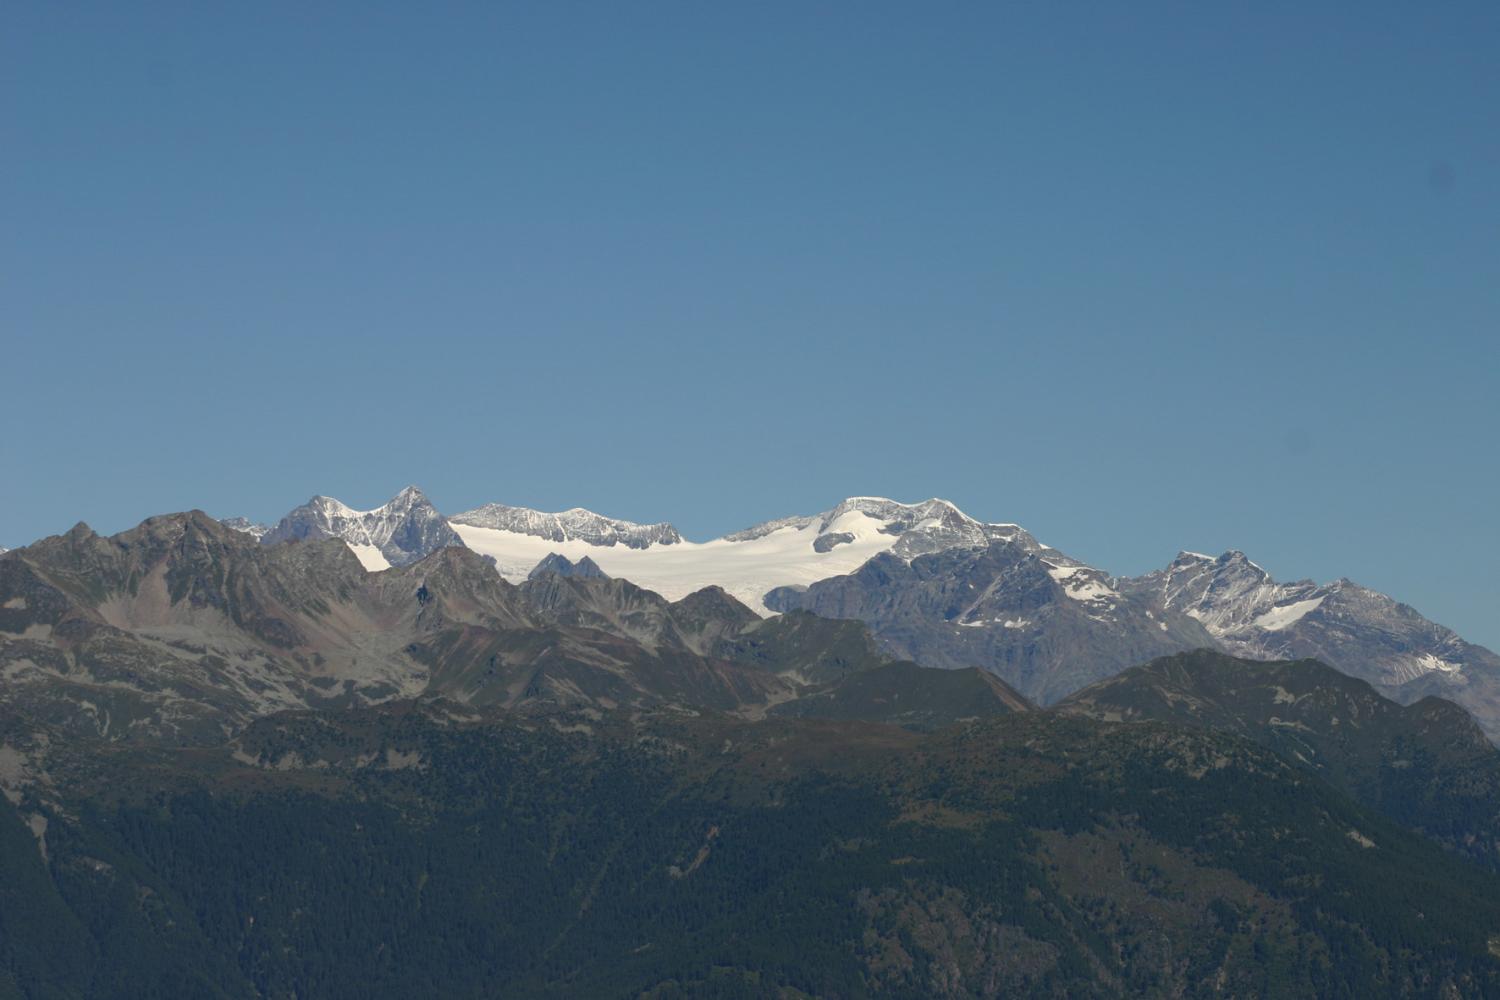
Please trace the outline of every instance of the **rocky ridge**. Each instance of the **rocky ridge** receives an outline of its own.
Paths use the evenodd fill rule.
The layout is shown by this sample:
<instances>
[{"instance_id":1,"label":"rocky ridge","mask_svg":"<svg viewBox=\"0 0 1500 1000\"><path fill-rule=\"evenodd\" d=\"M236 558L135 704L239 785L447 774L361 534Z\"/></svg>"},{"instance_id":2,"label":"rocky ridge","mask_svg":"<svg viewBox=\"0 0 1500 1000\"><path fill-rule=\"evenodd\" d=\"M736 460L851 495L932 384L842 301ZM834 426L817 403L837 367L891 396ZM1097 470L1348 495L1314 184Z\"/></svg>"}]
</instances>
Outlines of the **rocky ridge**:
<instances>
[{"instance_id":1,"label":"rocky ridge","mask_svg":"<svg viewBox=\"0 0 1500 1000\"><path fill-rule=\"evenodd\" d=\"M581 508L554 513L549 513L495 503L491 503L453 516L448 519L453 523L510 532L557 542L576 540L603 547L619 545L634 549L643 549L655 545L674 545L684 540L670 523L644 525L606 517Z\"/></svg>"}]
</instances>

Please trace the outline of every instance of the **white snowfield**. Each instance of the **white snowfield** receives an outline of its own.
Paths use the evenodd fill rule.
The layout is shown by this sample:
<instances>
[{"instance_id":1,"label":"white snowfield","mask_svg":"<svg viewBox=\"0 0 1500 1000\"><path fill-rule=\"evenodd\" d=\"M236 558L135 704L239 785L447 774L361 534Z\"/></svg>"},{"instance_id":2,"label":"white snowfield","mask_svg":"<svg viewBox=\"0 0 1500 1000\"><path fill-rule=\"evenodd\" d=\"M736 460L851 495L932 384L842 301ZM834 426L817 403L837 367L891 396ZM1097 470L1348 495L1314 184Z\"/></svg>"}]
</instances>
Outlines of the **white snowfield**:
<instances>
[{"instance_id":1,"label":"white snowfield","mask_svg":"<svg viewBox=\"0 0 1500 1000\"><path fill-rule=\"evenodd\" d=\"M674 601L709 585L717 585L760 614L770 614L762 598L777 586L808 585L828 577L850 573L874 556L895 547L901 536L880 531L889 523L857 510L849 510L825 523L822 518L808 518L744 540L717 539L701 543L686 541L637 549L622 545L600 546L573 537L560 542L516 532L452 522L452 526L467 546L480 554L493 557L503 578L520 583L543 558L555 552L575 561L587 555L608 575L623 578ZM814 543L821 534L846 534L854 538L823 552L814 551Z\"/></svg>"}]
</instances>

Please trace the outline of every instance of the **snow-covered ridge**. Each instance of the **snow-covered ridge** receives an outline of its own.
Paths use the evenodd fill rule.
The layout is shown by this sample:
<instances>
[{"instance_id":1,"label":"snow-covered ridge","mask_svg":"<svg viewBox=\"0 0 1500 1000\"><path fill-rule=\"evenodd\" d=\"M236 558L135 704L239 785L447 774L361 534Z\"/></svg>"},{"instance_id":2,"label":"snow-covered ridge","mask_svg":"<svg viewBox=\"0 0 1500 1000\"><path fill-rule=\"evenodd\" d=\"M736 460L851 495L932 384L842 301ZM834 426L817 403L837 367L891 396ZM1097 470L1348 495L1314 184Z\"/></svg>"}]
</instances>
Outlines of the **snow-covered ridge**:
<instances>
[{"instance_id":1,"label":"snow-covered ridge","mask_svg":"<svg viewBox=\"0 0 1500 1000\"><path fill-rule=\"evenodd\" d=\"M1015 525L985 525L965 515L949 502L935 499L909 505L883 498L855 497L821 514L779 519L703 543L686 541L669 525L639 526L584 512L565 525L553 520L575 512L551 515L493 504L450 519L456 532L470 548L493 559L501 574L512 581L522 581L540 561L554 552L574 561L588 555L607 575L624 578L675 600L713 583L753 608L765 614L764 595L782 586L806 586L823 579L851 572L884 551L905 559L953 547L983 547L993 540L1031 539ZM634 545L619 535L622 526L627 533L632 529L671 531L669 536Z\"/></svg>"},{"instance_id":2,"label":"snow-covered ridge","mask_svg":"<svg viewBox=\"0 0 1500 1000\"><path fill-rule=\"evenodd\" d=\"M588 557L600 571L677 599L711 584L720 586L751 607L764 610L763 595L780 586L805 586L828 577L852 572L873 556L888 552L904 560L957 547L980 548L997 541L1020 543L1029 549L1040 549L1028 534L1014 524L985 524L969 517L948 501L936 499L910 504L879 497L852 497L817 515L779 519L705 543L687 542L670 523L642 524L608 517L580 508L553 513L493 503L446 518L413 486L373 510L358 510L328 496L317 496L291 512L261 537L264 544L309 538L339 537L371 571L410 563L445 545L464 545L491 559L506 580L521 582L543 561L554 554L576 563ZM249 531L248 522L231 525Z\"/></svg>"},{"instance_id":3,"label":"snow-covered ridge","mask_svg":"<svg viewBox=\"0 0 1500 1000\"><path fill-rule=\"evenodd\" d=\"M903 560L956 548L983 548L995 542L1019 544L1031 552L1043 548L1015 524L986 524L969 517L950 502L936 498L911 504L878 497L851 497L821 514L778 519L704 543L686 541L670 523L642 524L608 517L580 508L553 513L494 503L445 518L412 486L386 504L372 510L357 510L331 497L319 496L291 512L261 538L266 545L301 538L341 537L369 570L410 563L445 545L463 545L491 559L505 579L521 583L542 562L555 555L576 564L589 558L600 572L627 580L675 600L709 585L718 585L751 607L765 612L764 595L781 586L805 587L820 580L853 572L874 556L887 552Z\"/></svg>"},{"instance_id":4,"label":"snow-covered ridge","mask_svg":"<svg viewBox=\"0 0 1500 1000\"><path fill-rule=\"evenodd\" d=\"M767 522L724 536L724 540L734 542L751 541L788 528L803 530L816 525L819 538L827 535L829 548L839 543L831 537L840 533L835 525L850 514L860 514L881 522L885 533L901 537L892 548L894 553L908 559L920 554L958 547L981 547L995 540L1010 540L1024 534L1016 524L986 524L969 517L950 501L937 498L910 504L881 497L850 497L830 510L817 515L783 518Z\"/></svg>"},{"instance_id":5,"label":"snow-covered ridge","mask_svg":"<svg viewBox=\"0 0 1500 1000\"><path fill-rule=\"evenodd\" d=\"M654 545L669 545L681 543L684 539L671 524L665 522L647 525L605 517L582 508L574 508L561 512L551 513L494 503L449 517L450 524L498 530L559 542L578 540L597 546L623 545L635 549L644 549Z\"/></svg>"},{"instance_id":6,"label":"snow-covered ridge","mask_svg":"<svg viewBox=\"0 0 1500 1000\"><path fill-rule=\"evenodd\" d=\"M861 496L847 498L830 510L816 515L784 518L762 523L745 530L724 536L726 540L737 541L761 536L769 531L788 526L801 527L813 523L820 523L820 530L827 531L834 521L851 512L863 513L905 530L922 522L935 521L954 525L988 527L999 529L1017 529L1015 524L985 525L967 515L950 501L939 498L909 504L882 497Z\"/></svg>"}]
</instances>

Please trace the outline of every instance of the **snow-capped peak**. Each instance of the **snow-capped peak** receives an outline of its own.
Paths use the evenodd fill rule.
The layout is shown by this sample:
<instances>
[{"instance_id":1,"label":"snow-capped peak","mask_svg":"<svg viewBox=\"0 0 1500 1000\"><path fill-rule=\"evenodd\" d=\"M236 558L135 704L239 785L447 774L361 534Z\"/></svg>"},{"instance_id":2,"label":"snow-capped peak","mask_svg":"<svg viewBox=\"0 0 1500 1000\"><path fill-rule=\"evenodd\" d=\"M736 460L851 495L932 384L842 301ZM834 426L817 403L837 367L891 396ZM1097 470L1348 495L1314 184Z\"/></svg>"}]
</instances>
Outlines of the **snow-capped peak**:
<instances>
[{"instance_id":1,"label":"snow-capped peak","mask_svg":"<svg viewBox=\"0 0 1500 1000\"><path fill-rule=\"evenodd\" d=\"M415 485L407 485L381 507L385 509L405 509L417 505L429 502L427 497L420 488Z\"/></svg>"},{"instance_id":2,"label":"snow-capped peak","mask_svg":"<svg viewBox=\"0 0 1500 1000\"><path fill-rule=\"evenodd\" d=\"M407 511L430 503L425 494L415 485L408 485L383 504L367 510L356 509L333 497L322 495L313 496L305 506L314 508L330 516L353 518L362 518L373 515L385 515Z\"/></svg>"},{"instance_id":3,"label":"snow-capped peak","mask_svg":"<svg viewBox=\"0 0 1500 1000\"><path fill-rule=\"evenodd\" d=\"M1198 620L1216 637L1222 637L1247 626L1279 604L1302 597L1303 585L1278 585L1267 573L1238 550L1230 550L1217 557L1183 551L1166 569L1139 580L1160 590L1160 599L1164 607L1182 612Z\"/></svg>"},{"instance_id":4,"label":"snow-capped peak","mask_svg":"<svg viewBox=\"0 0 1500 1000\"><path fill-rule=\"evenodd\" d=\"M297 539L338 537L345 541L368 569L377 570L393 565L407 565L442 547L463 544L461 540L421 490L414 486L408 486L383 505L370 510L357 510L332 497L318 495L292 511L260 539L265 545Z\"/></svg>"},{"instance_id":5,"label":"snow-capped peak","mask_svg":"<svg viewBox=\"0 0 1500 1000\"><path fill-rule=\"evenodd\" d=\"M850 511L858 511L884 521L916 523L925 520L938 519L973 524L979 523L964 513L952 502L937 498L909 504L881 497L852 497L846 499L824 515L825 518L835 518Z\"/></svg>"},{"instance_id":6,"label":"snow-capped peak","mask_svg":"<svg viewBox=\"0 0 1500 1000\"><path fill-rule=\"evenodd\" d=\"M1313 657L1328 660L1349 673L1380 684L1399 685L1437 669L1449 674L1460 671L1469 654L1456 635L1389 597L1344 579L1321 585L1310 579L1280 583L1238 549L1213 557L1182 551L1166 569L1120 583L1127 590L1152 594L1164 607L1196 618L1229 652L1258 659Z\"/></svg>"}]
</instances>

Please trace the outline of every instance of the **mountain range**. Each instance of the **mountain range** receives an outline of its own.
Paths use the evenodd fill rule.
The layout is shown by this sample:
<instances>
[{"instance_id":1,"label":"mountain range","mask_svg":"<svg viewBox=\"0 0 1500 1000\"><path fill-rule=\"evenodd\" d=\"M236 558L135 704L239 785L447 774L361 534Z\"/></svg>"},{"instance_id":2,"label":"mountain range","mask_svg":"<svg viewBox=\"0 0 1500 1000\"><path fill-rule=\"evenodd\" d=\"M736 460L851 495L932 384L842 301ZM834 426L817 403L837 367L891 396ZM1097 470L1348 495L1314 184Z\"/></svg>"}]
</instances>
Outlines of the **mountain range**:
<instances>
[{"instance_id":1,"label":"mountain range","mask_svg":"<svg viewBox=\"0 0 1500 1000\"><path fill-rule=\"evenodd\" d=\"M790 709L788 703L835 685L852 672L890 663L861 624L798 613L762 618L717 586L674 600L556 557L515 585L500 577L492 563L462 546L441 547L414 563L370 574L348 545L334 538L265 545L198 512L151 518L134 529L105 539L83 525L0 558L0 703L12 718L52 726L70 738L139 739L186 745L219 742L258 718L283 710L366 706L397 698L442 697L472 705L712 708L757 717L781 709L811 716L848 698ZM1027 701L994 677L974 688L976 710L987 698L1022 707ZM940 671L923 670L940 684L967 683Z\"/></svg>"},{"instance_id":2,"label":"mountain range","mask_svg":"<svg viewBox=\"0 0 1500 1000\"><path fill-rule=\"evenodd\" d=\"M342 538L370 570L406 565L444 546L462 545L493 561L503 579L520 584L542 562L555 555L625 579L675 601L707 586L719 586L759 614L799 609L865 621L886 653L932 667L982 667L1041 705L1053 703L1083 686L1158 655L1208 646L1251 659L1315 657L1407 703L1435 693L1465 706L1492 737L1500 737L1500 656L1428 620L1411 607L1350 581L1279 583L1239 551L1213 557L1183 551L1164 569L1139 577L1116 577L1040 542L1018 525L980 523L943 499L907 504L875 497L851 497L819 515L779 518L706 542L689 542L669 523L642 525L576 509L554 514L495 504L445 517L413 486L375 510L357 511L329 497L315 497L267 530L239 518L224 522L271 545L295 538Z\"/></svg>"},{"instance_id":3,"label":"mountain range","mask_svg":"<svg viewBox=\"0 0 1500 1000\"><path fill-rule=\"evenodd\" d=\"M1108 577L1007 526L970 524L949 505L864 500L727 539L785 577L792 553L811 565L850 546L882 547L848 573L772 588L758 610L715 584L671 597L613 572L626 554L693 546L603 525L584 556L551 550L514 581L472 546L446 544L376 572L334 528L360 532L357 544L405 559L448 524L411 490L376 519L324 503L287 520L308 528L272 542L198 512L159 516L109 538L84 526L0 556L0 996L394 996L426 991L507 996L1500 996L1500 754L1462 707L1428 694L1401 706L1377 686L1317 661L1235 657L1215 647L1145 656L1154 643L1212 643L1251 613L1213 617L1213 593ZM1028 678L1060 693L1044 709L991 666L958 661L988 629L999 637L1035 629ZM1275 609L1314 599L1293 588L1248 619L1276 625ZM515 519L548 532L563 522Z\"/></svg>"}]
</instances>

